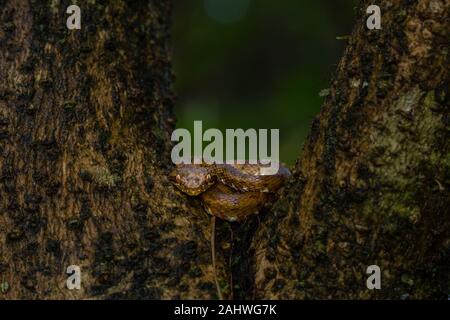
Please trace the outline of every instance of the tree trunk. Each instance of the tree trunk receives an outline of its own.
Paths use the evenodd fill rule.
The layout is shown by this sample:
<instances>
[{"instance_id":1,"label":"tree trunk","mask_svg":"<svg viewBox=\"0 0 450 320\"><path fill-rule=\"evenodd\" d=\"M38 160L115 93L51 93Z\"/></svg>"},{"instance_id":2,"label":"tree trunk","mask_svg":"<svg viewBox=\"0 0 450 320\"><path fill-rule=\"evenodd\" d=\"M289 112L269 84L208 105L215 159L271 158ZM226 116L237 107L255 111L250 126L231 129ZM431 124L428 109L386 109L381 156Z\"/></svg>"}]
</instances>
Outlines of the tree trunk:
<instances>
[{"instance_id":1,"label":"tree trunk","mask_svg":"<svg viewBox=\"0 0 450 320\"><path fill-rule=\"evenodd\" d=\"M170 1L95 1L81 4L82 30L68 30L66 26L66 10L72 1L1 1L0 40L0 150L0 298L213 298L215 293L209 246L209 220L197 203L177 193L166 178L170 166L170 133L174 128L172 80L169 50ZM68 265L80 265L82 278L82 290L67 290L66 284Z\"/></svg>"},{"instance_id":2,"label":"tree trunk","mask_svg":"<svg viewBox=\"0 0 450 320\"><path fill-rule=\"evenodd\" d=\"M255 297L268 299L339 298L446 298L450 290L450 192L449 105L448 50L450 5L448 0L392 1L376 1L382 11L382 30L368 30L365 23L366 9L374 1L363 1L359 6L357 23L321 112L313 123L310 135L295 169L294 177L269 215L265 216L253 241L252 253L255 276ZM366 268L372 264L381 267L381 290L369 290L366 286Z\"/></svg>"},{"instance_id":3,"label":"tree trunk","mask_svg":"<svg viewBox=\"0 0 450 320\"><path fill-rule=\"evenodd\" d=\"M174 127L172 80L169 46L170 1L93 1L81 5L82 30L67 30L66 23L69 1L0 1L0 234L0 299L19 298L217 298L210 252L210 220L197 201L176 191L166 178L170 168L170 134ZM443 297L448 293L449 225L448 67L448 0L418 1L381 1L383 30L369 31L364 28L366 2L361 4L358 23L322 111L313 126L309 140L296 166L293 178L272 210L241 225L218 222L216 229L217 271L225 297L253 298L399 297L407 293L412 297ZM366 266L378 264L383 272L382 290L370 291L365 288ZM69 265L79 265L82 273L82 290L66 289L66 270Z\"/></svg>"}]
</instances>

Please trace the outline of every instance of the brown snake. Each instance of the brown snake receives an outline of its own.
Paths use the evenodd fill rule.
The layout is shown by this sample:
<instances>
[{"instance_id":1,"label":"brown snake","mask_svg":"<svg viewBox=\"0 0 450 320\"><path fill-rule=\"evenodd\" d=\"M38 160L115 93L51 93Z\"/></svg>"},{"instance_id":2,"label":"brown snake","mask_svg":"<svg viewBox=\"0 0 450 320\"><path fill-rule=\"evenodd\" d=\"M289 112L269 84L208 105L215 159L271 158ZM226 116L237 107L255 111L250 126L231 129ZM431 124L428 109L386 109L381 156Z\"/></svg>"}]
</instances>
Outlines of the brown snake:
<instances>
[{"instance_id":1,"label":"brown snake","mask_svg":"<svg viewBox=\"0 0 450 320\"><path fill-rule=\"evenodd\" d=\"M274 198L274 193L281 187L290 175L289 170L281 164L276 174L270 175L265 175L261 173L262 165L256 164L181 164L176 166L170 175L171 181L183 192L191 196L199 196L207 212L212 215L231 222L245 220L248 216L257 212Z\"/></svg>"},{"instance_id":2,"label":"brown snake","mask_svg":"<svg viewBox=\"0 0 450 320\"><path fill-rule=\"evenodd\" d=\"M180 164L171 172L169 178L175 185L179 189L190 196L199 196L206 211L212 216L211 221L211 254L214 273L214 278L219 299L223 299L222 293L216 272L215 245L215 221L216 217L232 222L245 220L248 216L259 212L261 208L272 201L275 192L281 187L290 175L289 170L281 164L276 174L270 175L265 175L260 172L263 166L256 164L197 164Z\"/></svg>"}]
</instances>

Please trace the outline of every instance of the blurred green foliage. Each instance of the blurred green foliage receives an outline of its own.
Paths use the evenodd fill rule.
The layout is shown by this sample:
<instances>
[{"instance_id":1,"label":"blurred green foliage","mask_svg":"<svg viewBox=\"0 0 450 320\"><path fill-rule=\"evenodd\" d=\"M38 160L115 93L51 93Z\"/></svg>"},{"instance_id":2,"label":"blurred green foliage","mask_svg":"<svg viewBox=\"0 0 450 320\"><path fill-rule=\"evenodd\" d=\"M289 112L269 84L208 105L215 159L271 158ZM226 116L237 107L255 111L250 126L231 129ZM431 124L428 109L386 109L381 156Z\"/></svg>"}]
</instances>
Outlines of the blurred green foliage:
<instances>
[{"instance_id":1,"label":"blurred green foliage","mask_svg":"<svg viewBox=\"0 0 450 320\"><path fill-rule=\"evenodd\" d=\"M338 41L336 37L350 34L354 21L354 11L355 1L349 0L279 0L175 0L173 27L174 69L176 77L175 87L178 99L175 111L178 119L178 127L192 129L194 120L203 120L204 130L212 127L224 130L228 128L280 128L280 152L282 161L292 164L298 156L302 145L309 131L311 121L318 112L322 102L319 92L327 87L345 46L345 41Z\"/></svg>"}]
</instances>

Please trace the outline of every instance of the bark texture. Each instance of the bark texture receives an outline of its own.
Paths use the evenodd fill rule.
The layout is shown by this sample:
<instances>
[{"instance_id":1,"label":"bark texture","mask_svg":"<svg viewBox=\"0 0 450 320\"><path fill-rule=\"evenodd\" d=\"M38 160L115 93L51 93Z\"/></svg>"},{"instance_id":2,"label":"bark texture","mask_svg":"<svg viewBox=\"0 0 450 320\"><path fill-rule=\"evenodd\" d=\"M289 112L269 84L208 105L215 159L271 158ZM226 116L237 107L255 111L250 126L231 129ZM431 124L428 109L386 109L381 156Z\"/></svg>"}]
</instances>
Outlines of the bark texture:
<instances>
[{"instance_id":1,"label":"bark texture","mask_svg":"<svg viewBox=\"0 0 450 320\"><path fill-rule=\"evenodd\" d=\"M87 1L82 3L82 30L69 31L66 27L66 9L72 1L0 1L0 231L0 299L23 298L128 298L145 299L168 298L217 298L210 253L210 220L197 201L176 191L166 178L170 168L170 134L174 127L172 78L169 48L170 0L130 1ZM449 0L381 0L377 3L382 9L382 30L367 31L365 27L367 0L360 4L357 23L321 113L314 122L309 139L296 166L293 177L273 209L240 225L220 222L216 226L218 273L224 296L231 298L401 298L444 298L449 291L450 222L448 209L450 181L448 79ZM382 290L370 291L365 288L366 266L378 264L382 270ZM66 267L77 264L82 270L82 290L67 290Z\"/></svg>"},{"instance_id":2,"label":"bark texture","mask_svg":"<svg viewBox=\"0 0 450 320\"><path fill-rule=\"evenodd\" d=\"M450 290L449 274L450 258L450 174L449 123L449 21L450 3L446 0L381 0L361 2L357 12L358 22L352 34L321 112L314 121L309 138L296 165L293 179L270 214L266 215L253 241L252 249L255 280L254 292L257 298L301 299L306 298L446 298ZM365 9L371 4L379 4L382 14L382 30L367 30ZM376 264L381 268L382 290L368 290L366 286L366 267Z\"/></svg>"},{"instance_id":3,"label":"bark texture","mask_svg":"<svg viewBox=\"0 0 450 320\"><path fill-rule=\"evenodd\" d=\"M215 298L215 291L209 249L209 219L195 201L180 196L166 179L170 165L170 133L174 128L172 78L169 47L170 1L89 1L81 3L82 30L67 30L66 25L66 9L73 1L20 1L0 1L0 194L0 298ZM66 267L77 264L82 270L82 290L66 289Z\"/></svg>"}]
</instances>

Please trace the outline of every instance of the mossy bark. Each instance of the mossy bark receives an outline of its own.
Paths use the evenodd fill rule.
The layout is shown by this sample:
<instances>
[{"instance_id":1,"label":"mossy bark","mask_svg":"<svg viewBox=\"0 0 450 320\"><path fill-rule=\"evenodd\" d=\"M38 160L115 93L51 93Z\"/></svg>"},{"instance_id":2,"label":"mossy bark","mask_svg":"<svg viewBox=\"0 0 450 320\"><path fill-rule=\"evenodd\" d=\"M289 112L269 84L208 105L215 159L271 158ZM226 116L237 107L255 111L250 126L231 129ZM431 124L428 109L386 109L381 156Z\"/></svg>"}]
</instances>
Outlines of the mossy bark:
<instances>
[{"instance_id":1,"label":"mossy bark","mask_svg":"<svg viewBox=\"0 0 450 320\"><path fill-rule=\"evenodd\" d=\"M170 1L89 1L80 3L82 18L82 30L67 30L66 25L66 9L74 1L0 1L0 224L0 299L27 298L216 298L210 255L210 221L196 201L188 199L176 192L166 177L170 167L170 134L174 127L172 77L168 42L171 10ZM66 268L70 265L80 265L82 274L82 290L66 289Z\"/></svg>"},{"instance_id":2,"label":"mossy bark","mask_svg":"<svg viewBox=\"0 0 450 320\"><path fill-rule=\"evenodd\" d=\"M253 240L252 253L255 281L254 293L257 298L301 299L306 298L446 298L450 290L450 225L449 70L449 1L441 0L406 1L402 0L361 1L357 13L358 21L337 71L324 105L314 122L307 142L295 167L294 177L271 212L265 216ZM382 14L382 30L367 30L365 23L366 15L365 10L370 4L379 4ZM366 267L377 264L381 269L382 290L369 290L366 286Z\"/></svg>"}]
</instances>

